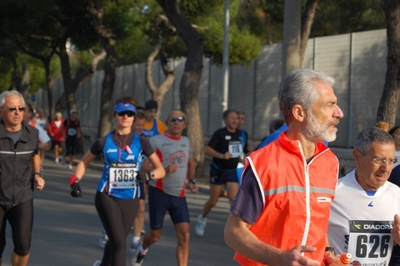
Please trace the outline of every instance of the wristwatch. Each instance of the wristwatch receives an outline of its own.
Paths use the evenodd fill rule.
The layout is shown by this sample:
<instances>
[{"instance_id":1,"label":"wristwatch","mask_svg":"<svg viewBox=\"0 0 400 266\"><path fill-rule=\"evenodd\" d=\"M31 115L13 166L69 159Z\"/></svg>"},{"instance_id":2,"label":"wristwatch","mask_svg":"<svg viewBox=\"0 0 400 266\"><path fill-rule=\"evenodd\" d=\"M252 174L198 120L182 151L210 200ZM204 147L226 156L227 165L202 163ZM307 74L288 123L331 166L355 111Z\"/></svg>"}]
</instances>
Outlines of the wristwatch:
<instances>
[{"instance_id":1,"label":"wristwatch","mask_svg":"<svg viewBox=\"0 0 400 266\"><path fill-rule=\"evenodd\" d=\"M335 256L336 254L336 252L334 248L332 247L326 247L325 250L325 252L330 252L334 254Z\"/></svg>"},{"instance_id":2,"label":"wristwatch","mask_svg":"<svg viewBox=\"0 0 400 266\"><path fill-rule=\"evenodd\" d=\"M195 185L196 184L196 180L194 178L190 178L189 180L188 178L188 182L189 182Z\"/></svg>"},{"instance_id":3,"label":"wristwatch","mask_svg":"<svg viewBox=\"0 0 400 266\"><path fill-rule=\"evenodd\" d=\"M34 175L40 175L38 176L43 177L41 172L34 172L33 176Z\"/></svg>"}]
</instances>

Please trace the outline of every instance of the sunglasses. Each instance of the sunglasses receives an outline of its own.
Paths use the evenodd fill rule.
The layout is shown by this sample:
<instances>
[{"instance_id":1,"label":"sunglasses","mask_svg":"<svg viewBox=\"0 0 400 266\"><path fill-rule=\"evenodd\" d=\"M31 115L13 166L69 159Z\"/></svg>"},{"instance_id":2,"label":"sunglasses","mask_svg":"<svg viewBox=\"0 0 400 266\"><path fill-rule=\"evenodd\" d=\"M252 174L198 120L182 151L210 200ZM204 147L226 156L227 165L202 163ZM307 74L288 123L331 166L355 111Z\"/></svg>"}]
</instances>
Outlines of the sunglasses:
<instances>
[{"instance_id":1,"label":"sunglasses","mask_svg":"<svg viewBox=\"0 0 400 266\"><path fill-rule=\"evenodd\" d=\"M26 108L24 107L10 107L6 109L9 111L7 112L14 112L18 109L19 112L25 111Z\"/></svg>"},{"instance_id":2,"label":"sunglasses","mask_svg":"<svg viewBox=\"0 0 400 266\"><path fill-rule=\"evenodd\" d=\"M124 117L126 114L129 118L130 117L134 116L135 113L131 111L125 111L117 113L119 115L117 116Z\"/></svg>"},{"instance_id":3,"label":"sunglasses","mask_svg":"<svg viewBox=\"0 0 400 266\"><path fill-rule=\"evenodd\" d=\"M378 158L376 157L371 160L377 165L386 165L388 163L389 165L393 165L397 163L398 162L398 158L397 157L393 158L387 158L389 159L383 158Z\"/></svg>"},{"instance_id":4,"label":"sunglasses","mask_svg":"<svg viewBox=\"0 0 400 266\"><path fill-rule=\"evenodd\" d=\"M168 120L171 122L176 122L177 121L181 122L185 121L185 117L181 116L177 117L172 117Z\"/></svg>"}]
</instances>

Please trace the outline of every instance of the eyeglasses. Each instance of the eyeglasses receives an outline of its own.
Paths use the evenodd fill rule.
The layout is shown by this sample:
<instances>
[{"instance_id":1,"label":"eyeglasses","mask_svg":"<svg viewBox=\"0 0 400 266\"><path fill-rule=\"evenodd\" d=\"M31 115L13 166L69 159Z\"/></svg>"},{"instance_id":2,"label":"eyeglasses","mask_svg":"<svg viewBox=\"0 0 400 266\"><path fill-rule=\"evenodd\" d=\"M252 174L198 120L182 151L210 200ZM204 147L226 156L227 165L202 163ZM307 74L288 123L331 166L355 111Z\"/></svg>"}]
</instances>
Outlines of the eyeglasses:
<instances>
[{"instance_id":1,"label":"eyeglasses","mask_svg":"<svg viewBox=\"0 0 400 266\"><path fill-rule=\"evenodd\" d=\"M387 162L390 165L396 164L398 162L398 158L396 156L395 158L391 158L387 159L383 158L373 158L372 161L377 165L386 165Z\"/></svg>"},{"instance_id":2,"label":"eyeglasses","mask_svg":"<svg viewBox=\"0 0 400 266\"><path fill-rule=\"evenodd\" d=\"M181 122L185 121L185 117L181 116L177 117L172 117L168 120L171 122L176 122L177 121Z\"/></svg>"},{"instance_id":3,"label":"eyeglasses","mask_svg":"<svg viewBox=\"0 0 400 266\"><path fill-rule=\"evenodd\" d=\"M7 111L11 113L12 112L14 112L18 109L19 112L21 112L25 111L26 108L24 107L11 107L7 108Z\"/></svg>"},{"instance_id":4,"label":"eyeglasses","mask_svg":"<svg viewBox=\"0 0 400 266\"><path fill-rule=\"evenodd\" d=\"M126 115L129 117L135 116L134 115L135 113L131 111L125 111L117 113L118 115L118 116L122 117Z\"/></svg>"}]
</instances>

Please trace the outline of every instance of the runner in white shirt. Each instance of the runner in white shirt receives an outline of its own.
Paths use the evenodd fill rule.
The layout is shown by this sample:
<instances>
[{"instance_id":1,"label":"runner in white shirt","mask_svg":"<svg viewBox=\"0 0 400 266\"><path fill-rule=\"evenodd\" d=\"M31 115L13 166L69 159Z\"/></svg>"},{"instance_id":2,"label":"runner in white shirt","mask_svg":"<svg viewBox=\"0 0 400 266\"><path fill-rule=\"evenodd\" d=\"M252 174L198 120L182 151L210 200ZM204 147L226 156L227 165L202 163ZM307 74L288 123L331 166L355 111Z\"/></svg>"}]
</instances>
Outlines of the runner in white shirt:
<instances>
[{"instance_id":1,"label":"runner in white shirt","mask_svg":"<svg viewBox=\"0 0 400 266\"><path fill-rule=\"evenodd\" d=\"M27 102L25 104L26 110L24 114L24 121L28 123L39 131L39 151L43 156L41 155L41 170L43 170L43 166L42 166L44 158L44 154L45 151L49 150L50 146L50 138L46 132L41 126L37 124L35 120L31 120L33 117L33 108L31 104Z\"/></svg>"},{"instance_id":2,"label":"runner in white shirt","mask_svg":"<svg viewBox=\"0 0 400 266\"><path fill-rule=\"evenodd\" d=\"M144 236L143 241L139 243L135 253L131 260L131 265L141 266L146 257L149 247L159 241L162 234L164 217L168 210L175 229L178 242L176 250L176 265L188 265L189 255L190 222L188 206L186 200L185 192L186 184L192 193L198 193L198 188L194 179L196 163L192 157L189 139L181 134L186 127L186 118L184 113L179 110L172 110L168 115L166 123L167 127L167 131L163 134L151 137L149 141L155 150L157 155L160 159L165 170L166 174L164 178L157 180L150 180L148 191L148 199L150 223L150 232ZM158 265L167 265L166 261L161 261Z\"/></svg>"},{"instance_id":3,"label":"runner in white shirt","mask_svg":"<svg viewBox=\"0 0 400 266\"><path fill-rule=\"evenodd\" d=\"M25 122L29 123L30 125L35 127L39 132L39 150L44 152L45 151L49 150L50 146L49 141L50 143L50 138L44 129L35 122L37 121L31 121L31 119L33 116L33 109L30 103L26 102L26 108L27 108L24 114L24 118Z\"/></svg>"},{"instance_id":4,"label":"runner in white shirt","mask_svg":"<svg viewBox=\"0 0 400 266\"><path fill-rule=\"evenodd\" d=\"M45 115L44 109L42 108L41 108L37 110L36 117L36 125L40 126L41 127L45 130L49 129L48 128L48 124L49 124L48 120Z\"/></svg>"},{"instance_id":5,"label":"runner in white shirt","mask_svg":"<svg viewBox=\"0 0 400 266\"><path fill-rule=\"evenodd\" d=\"M49 144L45 146L48 146L47 151L50 146L49 143L50 139L50 138L46 132L42 127L37 124L35 124L35 128L37 128L39 132L39 143L40 141L39 148L40 150L40 144L45 144Z\"/></svg>"},{"instance_id":6,"label":"runner in white shirt","mask_svg":"<svg viewBox=\"0 0 400 266\"><path fill-rule=\"evenodd\" d=\"M353 259L363 265L388 265L394 243L400 242L400 200L400 188L387 181L397 159L394 155L395 148L392 137L384 130L376 127L371 127L360 132L356 139L353 152L357 168L339 180L335 197L332 203L329 224L328 239L330 244L338 254L348 252L352 255Z\"/></svg>"}]
</instances>

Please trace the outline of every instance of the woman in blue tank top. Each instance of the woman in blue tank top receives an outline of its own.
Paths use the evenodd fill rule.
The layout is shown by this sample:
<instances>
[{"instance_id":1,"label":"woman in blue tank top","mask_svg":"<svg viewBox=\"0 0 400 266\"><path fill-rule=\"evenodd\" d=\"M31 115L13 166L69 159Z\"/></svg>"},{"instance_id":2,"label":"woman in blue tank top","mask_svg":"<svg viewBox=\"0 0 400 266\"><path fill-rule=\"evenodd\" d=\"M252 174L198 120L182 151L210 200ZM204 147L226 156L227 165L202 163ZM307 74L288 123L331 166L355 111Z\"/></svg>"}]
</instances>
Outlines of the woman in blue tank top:
<instances>
[{"instance_id":1,"label":"woman in blue tank top","mask_svg":"<svg viewBox=\"0 0 400 266\"><path fill-rule=\"evenodd\" d=\"M139 189L138 182L148 182L149 180L163 178L165 175L165 171L157 155L147 140L143 139L136 133L131 130L133 121L135 120L136 109L132 101L132 97L122 97L117 100L114 109L115 129L104 137L98 139L92 146L90 150L86 153L78 164L74 174L70 177L71 195L75 197L83 196L79 183L83 176L88 165L98 155L102 155L104 166L102 175L97 187L97 192L95 198L95 206L101 221L109 239L105 246L102 261L97 261L92 265L102 265L125 266L126 256L125 257L126 243L126 238L132 225L138 209L140 193L144 193ZM145 155L154 167L153 172L139 172Z\"/></svg>"}]
</instances>

